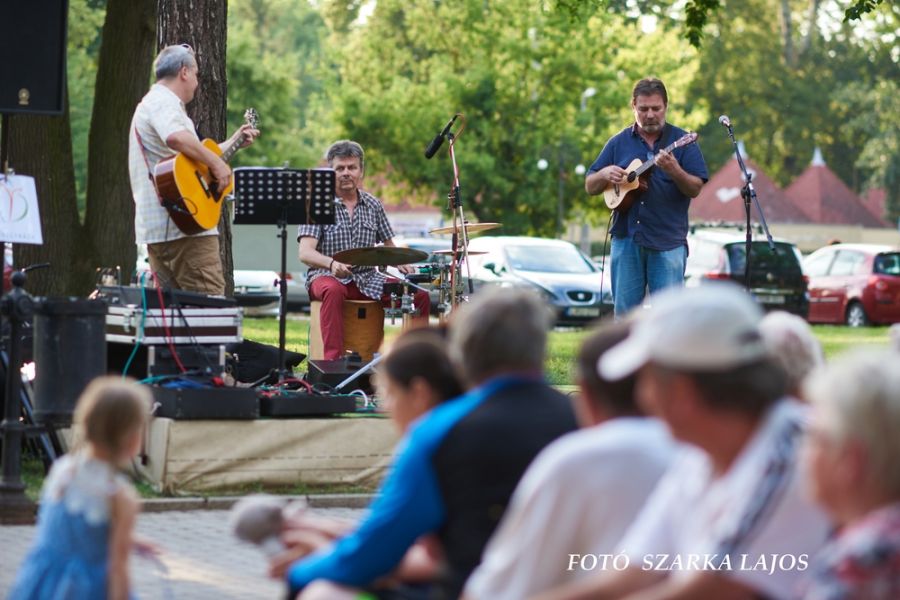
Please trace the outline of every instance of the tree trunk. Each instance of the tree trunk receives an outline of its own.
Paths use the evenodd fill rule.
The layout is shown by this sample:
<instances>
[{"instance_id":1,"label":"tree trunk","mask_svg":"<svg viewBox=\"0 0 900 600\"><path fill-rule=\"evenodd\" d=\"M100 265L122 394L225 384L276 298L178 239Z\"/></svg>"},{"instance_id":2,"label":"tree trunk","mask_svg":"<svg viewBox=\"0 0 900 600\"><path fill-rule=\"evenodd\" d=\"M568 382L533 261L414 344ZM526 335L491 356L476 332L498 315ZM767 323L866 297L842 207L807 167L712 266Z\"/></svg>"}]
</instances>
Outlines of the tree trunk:
<instances>
[{"instance_id":1,"label":"tree trunk","mask_svg":"<svg viewBox=\"0 0 900 600\"><path fill-rule=\"evenodd\" d=\"M125 285L129 282L136 260L134 221L135 209L131 192L128 165L129 128L133 111L149 86L156 36L156 0L109 0L103 32L90 131L85 234L77 245L76 255L86 260L85 268L121 266Z\"/></svg>"},{"instance_id":2,"label":"tree trunk","mask_svg":"<svg viewBox=\"0 0 900 600\"><path fill-rule=\"evenodd\" d=\"M790 67L795 67L795 61L792 36L792 28L790 0L781 0L781 19L783 42L783 56L786 64Z\"/></svg>"},{"instance_id":3,"label":"tree trunk","mask_svg":"<svg viewBox=\"0 0 900 600\"><path fill-rule=\"evenodd\" d=\"M818 31L817 24L817 17L820 4L820 0L810 0L808 16L808 27L807 32L803 39L800 51L801 55L807 55L811 48Z\"/></svg>"},{"instance_id":4,"label":"tree trunk","mask_svg":"<svg viewBox=\"0 0 900 600\"><path fill-rule=\"evenodd\" d=\"M200 137L222 141L227 137L226 126L226 102L227 96L226 63L227 0L195 0L186 3L173 0L158 0L158 45L160 49L168 45L186 43L195 50L199 68L199 88L187 111L196 125ZM230 296L233 292L232 232L227 210L225 210L219 223L221 257L226 281L226 295Z\"/></svg>"},{"instance_id":5,"label":"tree trunk","mask_svg":"<svg viewBox=\"0 0 900 600\"><path fill-rule=\"evenodd\" d=\"M62 116L14 115L9 118L9 164L17 173L34 177L41 220L43 245L18 244L14 249L14 261L18 268L39 263L50 262L50 268L31 271L26 289L34 295L46 296L71 294L74 290L83 288L73 270L74 241L82 235L77 208L68 100Z\"/></svg>"}]
</instances>

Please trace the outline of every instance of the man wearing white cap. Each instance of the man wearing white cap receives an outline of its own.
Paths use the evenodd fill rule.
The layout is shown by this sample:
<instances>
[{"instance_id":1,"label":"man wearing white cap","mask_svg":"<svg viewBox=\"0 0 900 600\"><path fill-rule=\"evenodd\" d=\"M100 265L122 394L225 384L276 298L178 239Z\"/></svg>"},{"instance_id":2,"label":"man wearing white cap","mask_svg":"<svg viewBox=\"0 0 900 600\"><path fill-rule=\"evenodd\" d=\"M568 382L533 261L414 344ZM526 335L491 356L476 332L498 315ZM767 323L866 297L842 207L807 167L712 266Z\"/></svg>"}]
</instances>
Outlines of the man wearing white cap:
<instances>
[{"instance_id":1,"label":"man wearing white cap","mask_svg":"<svg viewBox=\"0 0 900 600\"><path fill-rule=\"evenodd\" d=\"M806 498L798 471L798 451L804 425L804 406L785 398L785 375L768 357L758 329L762 311L741 289L729 284L712 284L693 288L666 291L655 297L653 306L640 317L628 338L602 356L597 367L602 378L617 379L638 371L637 396L644 409L664 420L675 438L689 444L657 486L619 545L622 553L598 576L549 593L546 598L619 598L631 594L655 598L789 598L825 540L830 527L826 516ZM576 564L604 564L593 560Z\"/></svg>"}]
</instances>

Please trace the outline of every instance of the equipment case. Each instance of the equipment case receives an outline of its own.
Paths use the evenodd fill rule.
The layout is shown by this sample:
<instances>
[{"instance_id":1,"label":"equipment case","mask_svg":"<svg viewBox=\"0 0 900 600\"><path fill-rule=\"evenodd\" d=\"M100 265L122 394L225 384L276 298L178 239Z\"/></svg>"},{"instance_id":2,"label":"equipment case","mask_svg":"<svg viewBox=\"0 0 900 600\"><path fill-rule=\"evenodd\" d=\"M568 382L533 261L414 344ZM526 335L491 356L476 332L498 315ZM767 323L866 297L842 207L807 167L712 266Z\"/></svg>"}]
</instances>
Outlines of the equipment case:
<instances>
[{"instance_id":1,"label":"equipment case","mask_svg":"<svg viewBox=\"0 0 900 600\"><path fill-rule=\"evenodd\" d=\"M152 345L173 344L227 344L242 342L242 309L238 307L232 308L181 308L149 309L145 311L139 306L108 306L106 318L106 342Z\"/></svg>"}]
</instances>

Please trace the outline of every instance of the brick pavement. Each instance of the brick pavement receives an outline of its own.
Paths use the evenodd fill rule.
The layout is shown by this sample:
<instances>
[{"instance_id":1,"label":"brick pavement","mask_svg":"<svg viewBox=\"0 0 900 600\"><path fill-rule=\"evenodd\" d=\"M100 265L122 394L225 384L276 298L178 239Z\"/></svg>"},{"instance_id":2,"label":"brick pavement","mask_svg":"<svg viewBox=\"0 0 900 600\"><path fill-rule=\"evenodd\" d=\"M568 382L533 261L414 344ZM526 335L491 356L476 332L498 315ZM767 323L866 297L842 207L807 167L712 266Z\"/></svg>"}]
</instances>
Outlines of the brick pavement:
<instances>
[{"instance_id":1,"label":"brick pavement","mask_svg":"<svg viewBox=\"0 0 900 600\"><path fill-rule=\"evenodd\" d=\"M159 600L252 599L282 599L286 588L279 582L266 577L267 563L261 551L255 547L238 541L228 529L228 510L193 510L188 511L143 512L138 519L137 533L163 547L162 567L147 559L136 557L132 560L132 574L134 591L141 600ZM32 526L0 526L0 598L6 598L15 574L31 543L36 529ZM328 516L358 519L363 513L362 509L340 508L313 508L314 512Z\"/></svg>"}]
</instances>

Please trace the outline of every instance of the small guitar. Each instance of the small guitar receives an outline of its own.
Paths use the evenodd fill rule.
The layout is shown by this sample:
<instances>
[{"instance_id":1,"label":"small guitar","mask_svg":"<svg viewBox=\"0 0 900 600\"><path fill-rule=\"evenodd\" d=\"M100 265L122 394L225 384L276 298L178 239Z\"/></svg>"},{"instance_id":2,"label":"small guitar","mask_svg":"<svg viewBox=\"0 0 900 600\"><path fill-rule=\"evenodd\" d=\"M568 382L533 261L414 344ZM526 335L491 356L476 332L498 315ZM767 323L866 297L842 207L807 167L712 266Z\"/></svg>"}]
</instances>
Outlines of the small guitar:
<instances>
[{"instance_id":1,"label":"small guitar","mask_svg":"<svg viewBox=\"0 0 900 600\"><path fill-rule=\"evenodd\" d=\"M226 188L219 190L207 166L188 157L181 152L174 156L161 161L155 166L153 174L156 186L163 204L175 224L185 234L192 235L215 227L219 221L224 198L233 190L233 177ZM215 141L207 138L201 143L227 163L247 139L243 135L223 151ZM248 108L244 114L245 123L257 128L258 116L254 108Z\"/></svg>"},{"instance_id":2,"label":"small guitar","mask_svg":"<svg viewBox=\"0 0 900 600\"><path fill-rule=\"evenodd\" d=\"M608 186L603 193L606 206L611 210L616 210L622 213L627 212L639 194L637 190L640 184L640 177L657 163L658 154L644 162L637 158L632 161L626 168L628 176L625 182ZM686 134L668 146L664 148L664 152L670 152L674 149L694 143L698 138L698 133L692 132Z\"/></svg>"}]
</instances>

